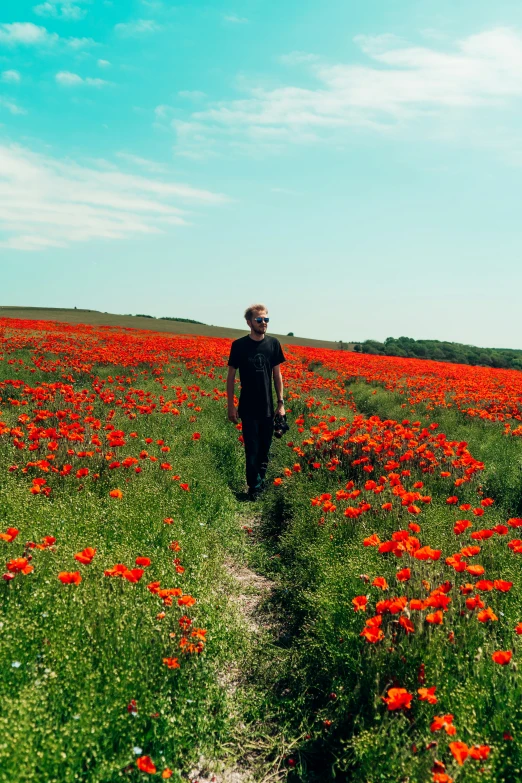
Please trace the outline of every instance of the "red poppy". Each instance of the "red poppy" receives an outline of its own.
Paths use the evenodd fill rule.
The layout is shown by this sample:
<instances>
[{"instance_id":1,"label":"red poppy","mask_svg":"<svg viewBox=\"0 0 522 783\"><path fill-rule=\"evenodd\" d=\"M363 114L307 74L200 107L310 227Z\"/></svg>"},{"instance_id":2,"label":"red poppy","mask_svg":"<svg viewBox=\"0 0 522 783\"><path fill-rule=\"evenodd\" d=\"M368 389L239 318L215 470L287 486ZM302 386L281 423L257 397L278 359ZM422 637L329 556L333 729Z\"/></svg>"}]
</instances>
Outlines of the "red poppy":
<instances>
[{"instance_id":1,"label":"red poppy","mask_svg":"<svg viewBox=\"0 0 522 783\"><path fill-rule=\"evenodd\" d=\"M79 570L74 572L60 572L58 575L58 579L64 584L79 584L82 580Z\"/></svg>"},{"instance_id":2,"label":"red poppy","mask_svg":"<svg viewBox=\"0 0 522 783\"><path fill-rule=\"evenodd\" d=\"M147 567L151 565L151 560L147 557L137 557L135 561L136 565L144 567Z\"/></svg>"},{"instance_id":3,"label":"red poppy","mask_svg":"<svg viewBox=\"0 0 522 783\"><path fill-rule=\"evenodd\" d=\"M426 701L431 704L436 704L438 700L435 695L436 685L428 688L424 687L419 688L417 692L418 692L420 701Z\"/></svg>"},{"instance_id":4,"label":"red poppy","mask_svg":"<svg viewBox=\"0 0 522 783\"><path fill-rule=\"evenodd\" d=\"M366 596L362 595L361 596L357 596L352 599L352 603L354 607L355 611L366 611L368 600Z\"/></svg>"},{"instance_id":5,"label":"red poppy","mask_svg":"<svg viewBox=\"0 0 522 783\"><path fill-rule=\"evenodd\" d=\"M139 770L146 773L150 774L154 774L158 771L156 767L149 756L142 756L137 759L136 764Z\"/></svg>"},{"instance_id":6,"label":"red poppy","mask_svg":"<svg viewBox=\"0 0 522 783\"><path fill-rule=\"evenodd\" d=\"M469 749L469 754L471 758L478 760L486 760L488 757L491 750L489 746L485 745L481 745L479 746L474 746Z\"/></svg>"},{"instance_id":7,"label":"red poppy","mask_svg":"<svg viewBox=\"0 0 522 783\"><path fill-rule=\"evenodd\" d=\"M469 754L468 746L464 743L459 741L454 741L449 744L450 751L457 762L461 767Z\"/></svg>"},{"instance_id":8,"label":"red poppy","mask_svg":"<svg viewBox=\"0 0 522 783\"><path fill-rule=\"evenodd\" d=\"M413 697L405 688L390 688L386 697L382 697L382 700L387 704L388 710L407 709L411 709L411 701Z\"/></svg>"},{"instance_id":9,"label":"red poppy","mask_svg":"<svg viewBox=\"0 0 522 783\"><path fill-rule=\"evenodd\" d=\"M92 561L96 553L96 549L94 548L88 547L83 550L79 552L74 555L74 559L83 564L90 564Z\"/></svg>"},{"instance_id":10,"label":"red poppy","mask_svg":"<svg viewBox=\"0 0 522 783\"><path fill-rule=\"evenodd\" d=\"M163 663L170 669L175 669L180 668L180 666L178 658L174 657L165 657L167 658L163 658Z\"/></svg>"},{"instance_id":11,"label":"red poppy","mask_svg":"<svg viewBox=\"0 0 522 783\"><path fill-rule=\"evenodd\" d=\"M507 665L511 661L512 655L512 651L503 651L499 650L494 652L491 657L494 662L500 665Z\"/></svg>"},{"instance_id":12,"label":"red poppy","mask_svg":"<svg viewBox=\"0 0 522 783\"><path fill-rule=\"evenodd\" d=\"M34 570L34 566L30 565L28 559L23 557L15 558L7 562L6 567L7 571L13 573L22 573L26 575L30 573Z\"/></svg>"},{"instance_id":13,"label":"red poppy","mask_svg":"<svg viewBox=\"0 0 522 783\"><path fill-rule=\"evenodd\" d=\"M407 617L403 616L401 616L399 620L399 624L403 627L407 634L412 633L414 633L415 629L413 624Z\"/></svg>"},{"instance_id":14,"label":"red poppy","mask_svg":"<svg viewBox=\"0 0 522 783\"><path fill-rule=\"evenodd\" d=\"M9 543L16 539L20 532L17 528L9 527L5 533L0 533L0 539Z\"/></svg>"},{"instance_id":15,"label":"red poppy","mask_svg":"<svg viewBox=\"0 0 522 783\"><path fill-rule=\"evenodd\" d=\"M453 714L447 714L440 716L436 716L433 720L431 724L430 729L432 733L443 729L447 734L451 736L456 734L456 728L453 724Z\"/></svg>"}]
</instances>

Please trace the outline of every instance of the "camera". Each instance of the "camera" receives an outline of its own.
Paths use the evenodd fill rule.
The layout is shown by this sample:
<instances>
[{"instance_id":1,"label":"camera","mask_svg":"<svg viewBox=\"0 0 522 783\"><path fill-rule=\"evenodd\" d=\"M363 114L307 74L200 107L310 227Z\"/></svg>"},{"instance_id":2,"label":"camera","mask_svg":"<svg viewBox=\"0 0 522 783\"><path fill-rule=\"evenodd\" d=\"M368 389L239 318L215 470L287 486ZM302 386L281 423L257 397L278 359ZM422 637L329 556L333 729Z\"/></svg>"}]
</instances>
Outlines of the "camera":
<instances>
[{"instance_id":1,"label":"camera","mask_svg":"<svg viewBox=\"0 0 522 783\"><path fill-rule=\"evenodd\" d=\"M286 419L286 415L283 416L277 413L274 418L274 436L279 439L290 429Z\"/></svg>"}]
</instances>

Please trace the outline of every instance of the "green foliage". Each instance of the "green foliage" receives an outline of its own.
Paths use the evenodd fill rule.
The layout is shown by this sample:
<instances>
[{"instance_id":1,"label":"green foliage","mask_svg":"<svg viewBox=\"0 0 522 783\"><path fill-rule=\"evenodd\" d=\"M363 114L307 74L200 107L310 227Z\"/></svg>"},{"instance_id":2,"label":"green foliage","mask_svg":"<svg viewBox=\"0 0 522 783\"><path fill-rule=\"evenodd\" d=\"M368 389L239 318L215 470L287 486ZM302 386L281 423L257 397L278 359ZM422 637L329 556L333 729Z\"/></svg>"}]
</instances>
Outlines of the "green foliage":
<instances>
[{"instance_id":1,"label":"green foliage","mask_svg":"<svg viewBox=\"0 0 522 783\"><path fill-rule=\"evenodd\" d=\"M204 325L203 322L191 319L178 317L163 317L159 320L165 320L181 322L187 323L200 324Z\"/></svg>"},{"instance_id":2,"label":"green foliage","mask_svg":"<svg viewBox=\"0 0 522 783\"><path fill-rule=\"evenodd\" d=\"M445 362L509 369L522 370L522 350L481 348L452 342L443 342L435 340L415 340L404 336L398 338L388 337L383 343L373 340L365 340L358 349L355 345L354 350L369 354L395 356L406 358L422 358Z\"/></svg>"}]
</instances>

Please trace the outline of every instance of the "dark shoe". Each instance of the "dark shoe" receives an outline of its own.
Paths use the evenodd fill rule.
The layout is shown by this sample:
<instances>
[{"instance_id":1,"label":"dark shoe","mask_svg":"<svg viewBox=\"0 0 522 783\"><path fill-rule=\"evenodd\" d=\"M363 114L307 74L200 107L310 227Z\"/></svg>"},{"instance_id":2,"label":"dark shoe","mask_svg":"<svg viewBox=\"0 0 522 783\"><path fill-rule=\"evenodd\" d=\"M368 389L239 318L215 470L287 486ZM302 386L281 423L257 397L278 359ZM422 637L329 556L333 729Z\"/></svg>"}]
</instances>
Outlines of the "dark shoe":
<instances>
[{"instance_id":1,"label":"dark shoe","mask_svg":"<svg viewBox=\"0 0 522 783\"><path fill-rule=\"evenodd\" d=\"M260 498L261 492L260 490L256 489L249 489L248 494L248 500L252 502L256 502Z\"/></svg>"}]
</instances>

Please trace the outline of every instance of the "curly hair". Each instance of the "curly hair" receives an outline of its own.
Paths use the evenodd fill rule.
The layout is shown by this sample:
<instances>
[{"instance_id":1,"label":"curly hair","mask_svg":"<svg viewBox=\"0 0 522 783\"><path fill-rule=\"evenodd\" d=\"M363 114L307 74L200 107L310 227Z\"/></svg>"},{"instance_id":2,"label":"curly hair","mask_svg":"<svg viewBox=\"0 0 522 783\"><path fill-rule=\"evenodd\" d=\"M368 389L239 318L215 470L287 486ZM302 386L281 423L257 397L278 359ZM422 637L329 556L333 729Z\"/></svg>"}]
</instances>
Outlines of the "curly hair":
<instances>
[{"instance_id":1,"label":"curly hair","mask_svg":"<svg viewBox=\"0 0 522 783\"><path fill-rule=\"evenodd\" d=\"M268 312L266 305L258 303L259 304L253 304L245 310L244 317L247 322L253 319L255 313L262 311Z\"/></svg>"}]
</instances>

